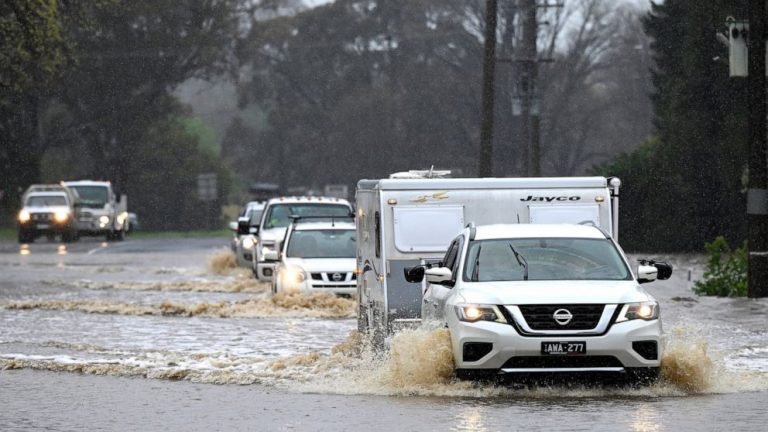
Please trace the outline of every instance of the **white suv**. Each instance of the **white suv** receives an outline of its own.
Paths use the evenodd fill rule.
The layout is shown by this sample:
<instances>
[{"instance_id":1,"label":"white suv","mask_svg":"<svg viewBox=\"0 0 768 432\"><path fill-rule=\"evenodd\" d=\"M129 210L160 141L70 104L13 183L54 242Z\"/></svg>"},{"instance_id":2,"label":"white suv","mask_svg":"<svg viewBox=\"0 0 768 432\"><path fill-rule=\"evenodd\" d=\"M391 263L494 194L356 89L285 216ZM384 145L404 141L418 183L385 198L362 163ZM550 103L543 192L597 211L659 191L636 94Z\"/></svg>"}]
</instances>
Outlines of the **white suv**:
<instances>
[{"instance_id":1,"label":"white suv","mask_svg":"<svg viewBox=\"0 0 768 432\"><path fill-rule=\"evenodd\" d=\"M265 259L264 253L271 251L276 252L281 250L281 245L285 235L287 227L292 223L292 216L306 217L310 216L347 217L353 214L353 210L348 201L336 198L320 197L282 197L270 199L267 203L256 233L257 241L253 258L253 269L256 276L259 280L271 280L274 273L275 262Z\"/></svg>"},{"instance_id":2,"label":"white suv","mask_svg":"<svg viewBox=\"0 0 768 432\"><path fill-rule=\"evenodd\" d=\"M517 374L536 377L563 374L596 374L625 378L634 383L649 383L657 380L662 352L660 340L662 332L658 302L638 284L671 277L671 267L665 263L641 262L635 278L621 249L608 235L594 226L517 224L467 227L451 244L442 262L437 266L408 269L407 275L410 280L428 279L422 310L423 318L436 320L450 328L457 377L463 378L491 378Z\"/></svg>"},{"instance_id":3,"label":"white suv","mask_svg":"<svg viewBox=\"0 0 768 432\"><path fill-rule=\"evenodd\" d=\"M356 233L355 224L343 219L319 222L319 218L299 219L288 228L285 241L281 252L267 252L266 257L273 260L278 259L272 284L273 293L298 290L312 292L325 292L346 295L356 294L356 280L355 275Z\"/></svg>"}]
</instances>

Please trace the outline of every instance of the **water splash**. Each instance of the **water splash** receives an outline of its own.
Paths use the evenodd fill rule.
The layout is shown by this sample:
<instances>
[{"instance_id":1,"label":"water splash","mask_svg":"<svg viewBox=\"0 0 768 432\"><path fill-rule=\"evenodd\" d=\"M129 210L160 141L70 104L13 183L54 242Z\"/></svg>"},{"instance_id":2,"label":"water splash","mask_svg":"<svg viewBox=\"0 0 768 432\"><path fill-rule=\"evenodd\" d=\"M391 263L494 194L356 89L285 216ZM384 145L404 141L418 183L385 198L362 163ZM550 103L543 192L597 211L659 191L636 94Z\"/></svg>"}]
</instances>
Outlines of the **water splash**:
<instances>
[{"instance_id":1,"label":"water splash","mask_svg":"<svg viewBox=\"0 0 768 432\"><path fill-rule=\"evenodd\" d=\"M218 292L233 293L237 292L252 293L267 292L270 288L269 283L257 280L248 272L240 272L221 280L213 280L197 279L199 280L138 282L115 281L110 282L82 280L71 285L77 288L92 290L114 290L137 291L195 292Z\"/></svg>"},{"instance_id":2,"label":"water splash","mask_svg":"<svg viewBox=\"0 0 768 432\"><path fill-rule=\"evenodd\" d=\"M225 318L232 317L250 317L254 318L279 316L284 317L341 318L354 318L357 309L355 301L326 293L279 293L268 298L257 298L232 302L222 302L187 304L168 301L156 304L115 303L97 300L48 300L13 302L2 305L3 308L10 310L30 310L34 309L72 311L103 314L172 316L190 317L201 316Z\"/></svg>"},{"instance_id":3,"label":"water splash","mask_svg":"<svg viewBox=\"0 0 768 432\"><path fill-rule=\"evenodd\" d=\"M231 250L227 249L225 250L221 250L215 253L208 258L207 268L210 273L217 275L225 275L236 269L237 269L237 258Z\"/></svg>"}]
</instances>

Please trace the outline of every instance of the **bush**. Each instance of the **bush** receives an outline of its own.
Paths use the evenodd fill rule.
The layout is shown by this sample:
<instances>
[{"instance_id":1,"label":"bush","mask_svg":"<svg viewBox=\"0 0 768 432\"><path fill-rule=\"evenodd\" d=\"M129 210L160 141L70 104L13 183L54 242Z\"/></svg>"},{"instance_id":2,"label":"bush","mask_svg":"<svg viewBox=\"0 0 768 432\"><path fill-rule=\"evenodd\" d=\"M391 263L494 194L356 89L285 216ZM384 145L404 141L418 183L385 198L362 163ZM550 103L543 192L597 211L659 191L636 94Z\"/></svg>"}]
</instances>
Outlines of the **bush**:
<instances>
[{"instance_id":1,"label":"bush","mask_svg":"<svg viewBox=\"0 0 768 432\"><path fill-rule=\"evenodd\" d=\"M693 289L695 293L702 295L717 296L742 297L747 295L747 242L745 241L742 247L732 250L723 236L718 236L714 241L705 245L709 257L703 281L697 281Z\"/></svg>"}]
</instances>

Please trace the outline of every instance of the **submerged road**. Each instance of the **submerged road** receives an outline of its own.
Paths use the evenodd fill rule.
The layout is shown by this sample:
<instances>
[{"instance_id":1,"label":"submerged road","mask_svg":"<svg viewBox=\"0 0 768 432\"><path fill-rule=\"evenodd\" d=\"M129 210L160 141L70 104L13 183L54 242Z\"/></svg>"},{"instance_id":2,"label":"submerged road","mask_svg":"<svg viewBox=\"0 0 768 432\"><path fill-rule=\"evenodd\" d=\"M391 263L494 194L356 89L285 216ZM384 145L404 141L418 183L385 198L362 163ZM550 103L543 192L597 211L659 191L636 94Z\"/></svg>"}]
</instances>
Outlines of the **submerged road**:
<instances>
[{"instance_id":1,"label":"submerged road","mask_svg":"<svg viewBox=\"0 0 768 432\"><path fill-rule=\"evenodd\" d=\"M146 239L107 243L92 239L66 245L41 241L26 247L11 242L0 244L0 430L210 430L393 431L625 430L640 431L703 430L765 430L768 415L768 300L699 298L690 292L691 282L702 275L702 257L671 257L677 271L671 280L647 286L660 302L668 339L664 382L646 389L559 387L513 389L453 381L445 371L446 336L439 331L420 330L396 336L392 343L401 358L380 358L357 348L353 301L325 296L287 296L271 299L267 287L250 279L247 271L225 270L227 239Z\"/></svg>"}]
</instances>

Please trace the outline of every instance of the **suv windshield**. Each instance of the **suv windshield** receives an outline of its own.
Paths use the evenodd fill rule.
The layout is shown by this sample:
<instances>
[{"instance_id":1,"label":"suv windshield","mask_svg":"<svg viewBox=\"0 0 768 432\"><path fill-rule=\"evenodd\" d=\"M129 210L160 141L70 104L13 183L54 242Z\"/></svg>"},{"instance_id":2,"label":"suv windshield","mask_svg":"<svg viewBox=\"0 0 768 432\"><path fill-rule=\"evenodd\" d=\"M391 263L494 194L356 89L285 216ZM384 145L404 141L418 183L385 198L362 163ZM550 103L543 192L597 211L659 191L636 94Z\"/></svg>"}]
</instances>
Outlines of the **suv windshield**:
<instances>
[{"instance_id":1,"label":"suv windshield","mask_svg":"<svg viewBox=\"0 0 768 432\"><path fill-rule=\"evenodd\" d=\"M279 227L287 227L291 222L290 216L294 215L303 216L326 216L345 217L349 215L351 211L348 206L341 204L336 205L313 203L296 203L292 204L277 204L270 206L264 226L267 229Z\"/></svg>"},{"instance_id":2,"label":"suv windshield","mask_svg":"<svg viewBox=\"0 0 768 432\"><path fill-rule=\"evenodd\" d=\"M249 224L252 226L256 226L259 224L263 210L264 209L252 209L248 210L246 215L249 219Z\"/></svg>"},{"instance_id":3,"label":"suv windshield","mask_svg":"<svg viewBox=\"0 0 768 432\"><path fill-rule=\"evenodd\" d=\"M286 256L296 258L354 258L356 254L356 235L355 230L338 230L326 229L324 230L307 230L293 231L287 245Z\"/></svg>"},{"instance_id":4,"label":"suv windshield","mask_svg":"<svg viewBox=\"0 0 768 432\"><path fill-rule=\"evenodd\" d=\"M46 195L42 196L32 196L28 198L26 202L26 206L33 207L39 207L62 206L67 206L67 202L65 197L60 195Z\"/></svg>"},{"instance_id":5,"label":"suv windshield","mask_svg":"<svg viewBox=\"0 0 768 432\"><path fill-rule=\"evenodd\" d=\"M85 207L101 208L108 202L108 188L104 186L74 186L71 188L75 189L79 197L79 202Z\"/></svg>"},{"instance_id":6,"label":"suv windshield","mask_svg":"<svg viewBox=\"0 0 768 432\"><path fill-rule=\"evenodd\" d=\"M528 280L629 280L632 276L611 240L605 239L556 238L538 238L536 239L498 239L474 241L470 243L465 264L464 281L517 281Z\"/></svg>"}]
</instances>

